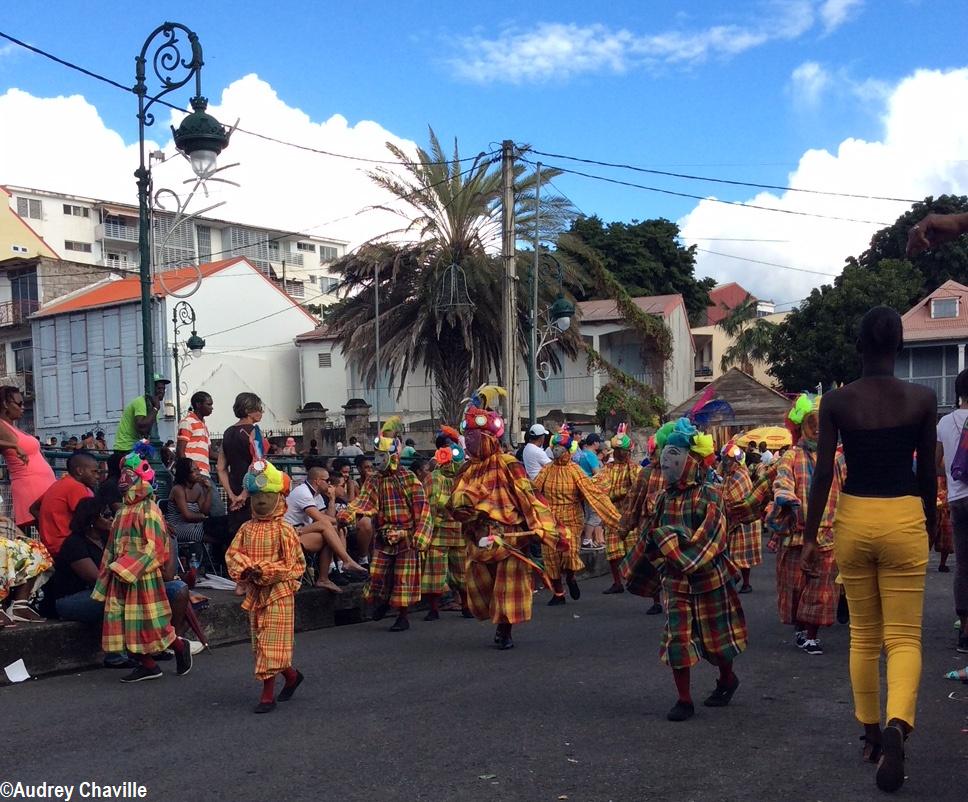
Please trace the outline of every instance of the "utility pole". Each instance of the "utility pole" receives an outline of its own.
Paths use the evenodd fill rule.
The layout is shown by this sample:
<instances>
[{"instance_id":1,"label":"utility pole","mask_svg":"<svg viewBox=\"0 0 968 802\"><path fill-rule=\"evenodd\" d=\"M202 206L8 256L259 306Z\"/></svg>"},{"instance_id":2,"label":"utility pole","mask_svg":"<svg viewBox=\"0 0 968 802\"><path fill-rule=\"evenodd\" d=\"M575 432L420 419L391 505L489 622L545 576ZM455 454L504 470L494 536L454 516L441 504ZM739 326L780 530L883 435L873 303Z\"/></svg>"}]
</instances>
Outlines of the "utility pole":
<instances>
[{"instance_id":1,"label":"utility pole","mask_svg":"<svg viewBox=\"0 0 968 802\"><path fill-rule=\"evenodd\" d=\"M514 144L512 140L504 140L502 144L502 158L501 162L502 176L502 258L504 270L502 374L508 390L506 418L506 433L509 443L518 438L520 412L518 406L517 389L516 309L516 277L515 260L516 248L514 202Z\"/></svg>"},{"instance_id":2,"label":"utility pole","mask_svg":"<svg viewBox=\"0 0 968 802\"><path fill-rule=\"evenodd\" d=\"M539 161L536 165L536 179L535 192L533 262L530 285L531 292L529 317L530 323L528 363L529 398L529 426L536 424L536 378L538 307L538 292L540 257L540 201L541 179L541 165Z\"/></svg>"}]
</instances>

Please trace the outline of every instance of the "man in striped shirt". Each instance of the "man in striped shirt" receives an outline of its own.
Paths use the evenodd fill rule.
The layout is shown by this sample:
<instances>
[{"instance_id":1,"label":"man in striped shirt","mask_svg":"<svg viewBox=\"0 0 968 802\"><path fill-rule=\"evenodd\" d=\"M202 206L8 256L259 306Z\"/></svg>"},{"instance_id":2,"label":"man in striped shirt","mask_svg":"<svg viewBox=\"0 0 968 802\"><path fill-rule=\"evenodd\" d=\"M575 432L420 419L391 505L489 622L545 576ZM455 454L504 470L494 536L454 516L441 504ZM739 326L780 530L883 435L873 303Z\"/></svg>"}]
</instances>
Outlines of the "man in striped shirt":
<instances>
[{"instance_id":1,"label":"man in striped shirt","mask_svg":"<svg viewBox=\"0 0 968 802\"><path fill-rule=\"evenodd\" d=\"M209 517L216 518L224 517L227 513L218 488L212 480L210 458L210 434L204 419L213 413L213 399L207 392L199 391L192 395L189 411L179 424L176 448L177 458L188 457L195 462L201 475L209 485L212 499Z\"/></svg>"}]
</instances>

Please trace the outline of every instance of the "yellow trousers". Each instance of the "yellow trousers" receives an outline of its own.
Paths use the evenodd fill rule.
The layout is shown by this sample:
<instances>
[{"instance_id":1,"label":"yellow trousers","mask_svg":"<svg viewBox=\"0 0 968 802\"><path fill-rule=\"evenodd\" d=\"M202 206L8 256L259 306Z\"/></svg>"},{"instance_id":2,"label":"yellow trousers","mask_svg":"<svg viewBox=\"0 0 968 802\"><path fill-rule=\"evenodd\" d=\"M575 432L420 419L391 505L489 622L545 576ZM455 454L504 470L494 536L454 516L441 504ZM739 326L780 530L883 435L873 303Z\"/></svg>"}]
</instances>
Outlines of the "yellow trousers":
<instances>
[{"instance_id":1,"label":"yellow trousers","mask_svg":"<svg viewBox=\"0 0 968 802\"><path fill-rule=\"evenodd\" d=\"M900 719L913 728L921 667L922 614L928 547L924 513L920 498L909 496L890 498L865 498L843 494L839 499L834 526L834 549L850 608L850 673L857 719L863 724L880 723L879 659L882 648L886 655L887 689L886 720Z\"/></svg>"}]
</instances>

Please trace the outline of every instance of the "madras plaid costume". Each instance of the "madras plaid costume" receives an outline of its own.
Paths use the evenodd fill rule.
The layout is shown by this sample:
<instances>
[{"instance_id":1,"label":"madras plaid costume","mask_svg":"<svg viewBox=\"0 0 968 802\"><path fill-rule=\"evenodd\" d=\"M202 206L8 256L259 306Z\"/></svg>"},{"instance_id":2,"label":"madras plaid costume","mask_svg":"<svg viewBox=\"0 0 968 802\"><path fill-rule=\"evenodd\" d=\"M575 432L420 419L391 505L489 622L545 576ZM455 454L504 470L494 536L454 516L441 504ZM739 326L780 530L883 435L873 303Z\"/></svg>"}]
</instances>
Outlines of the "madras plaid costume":
<instances>
[{"instance_id":1,"label":"madras plaid costume","mask_svg":"<svg viewBox=\"0 0 968 802\"><path fill-rule=\"evenodd\" d=\"M625 464L614 462L607 463L594 479L603 489L616 509L624 514L625 504L644 469L628 460ZM620 528L621 518L619 524L605 527L606 560L621 559L632 544L626 529L623 533Z\"/></svg>"},{"instance_id":2,"label":"madras plaid costume","mask_svg":"<svg viewBox=\"0 0 968 802\"><path fill-rule=\"evenodd\" d=\"M657 459L640 472L626 500L617 529L620 537L624 539L630 538L631 546L637 541L640 530L655 512L659 499L665 491L665 485L658 462Z\"/></svg>"},{"instance_id":3,"label":"madras plaid costume","mask_svg":"<svg viewBox=\"0 0 968 802\"><path fill-rule=\"evenodd\" d=\"M265 680L292 666L294 638L294 597L306 568L305 560L299 538L294 528L283 519L287 507L280 493L278 505L268 518L253 518L242 525L225 555L225 559L231 578L238 580L246 569L257 568L261 573L257 579L245 581L246 593L241 609L248 611L252 645L255 656L255 676L260 680Z\"/></svg>"},{"instance_id":4,"label":"madras plaid costume","mask_svg":"<svg viewBox=\"0 0 968 802\"><path fill-rule=\"evenodd\" d=\"M584 566L579 554L581 533L585 523L585 518L582 502L587 502L607 526L616 527L619 521L619 515L603 488L586 475L571 459L570 453L565 460L557 460L543 467L534 481L535 490L541 495L550 508L558 525L566 530L570 549L564 553L547 544L542 547L543 560L547 574L553 580L561 578L563 572L583 570Z\"/></svg>"},{"instance_id":5,"label":"madras plaid costume","mask_svg":"<svg viewBox=\"0 0 968 802\"><path fill-rule=\"evenodd\" d=\"M35 578L40 578L52 567L53 563L47 549L40 540L28 537L15 526L11 519L0 520L0 602L7 598L12 588L26 583ZM34 588L39 588L42 583L39 579Z\"/></svg>"},{"instance_id":6,"label":"madras plaid costume","mask_svg":"<svg viewBox=\"0 0 968 802\"><path fill-rule=\"evenodd\" d=\"M154 499L154 490L148 482L138 478L125 492L122 508L115 518L104 552L97 581L90 597L96 601L103 601L102 648L105 652L124 652L150 655L163 651L175 641L176 634L170 622L171 612L165 590L162 569L169 559L169 539L161 512Z\"/></svg>"},{"instance_id":7,"label":"madras plaid costume","mask_svg":"<svg viewBox=\"0 0 968 802\"><path fill-rule=\"evenodd\" d=\"M411 471L393 462L389 471L372 473L364 483L357 498L337 515L341 523L353 523L357 517L371 516L374 520L376 531L369 579L364 589L363 599L368 602L385 603L394 608L404 608L419 601L421 596L419 555L416 548L425 548L431 538L431 524L430 509L422 484Z\"/></svg>"},{"instance_id":8,"label":"madras plaid costume","mask_svg":"<svg viewBox=\"0 0 968 802\"><path fill-rule=\"evenodd\" d=\"M753 483L746 465L734 462L722 486L722 491L726 508L729 550L732 561L740 568L751 568L762 563L762 524L759 519L747 523L730 515L731 509L743 502L753 491Z\"/></svg>"},{"instance_id":9,"label":"madras plaid costume","mask_svg":"<svg viewBox=\"0 0 968 802\"><path fill-rule=\"evenodd\" d=\"M819 577L808 577L800 568L804 526L809 491L816 462L816 446L801 439L797 446L787 451L779 462L773 486L774 502L766 522L768 527L780 540L776 561L778 606L780 621L785 624L801 623L829 627L835 618L838 595L834 582L837 573L833 550L833 520L846 472L846 465L842 453L837 454L830 492L818 532L817 540Z\"/></svg>"},{"instance_id":10,"label":"madras plaid costume","mask_svg":"<svg viewBox=\"0 0 968 802\"><path fill-rule=\"evenodd\" d=\"M467 606L477 620L490 620L496 624L515 624L530 620L532 612L531 567L516 555L526 554L531 541L536 538L552 549L559 541L559 532L550 509L537 495L522 465L513 456L503 454L497 439L485 433L480 458L468 462L457 478L449 501L455 518L463 522L463 529L467 544ZM482 548L482 538L497 537L503 542L492 541Z\"/></svg>"},{"instance_id":11,"label":"madras plaid costume","mask_svg":"<svg viewBox=\"0 0 968 802\"><path fill-rule=\"evenodd\" d=\"M954 552L953 535L953 525L948 504L947 481L945 473L939 470L938 477L937 508L937 535L934 550L941 553L950 553Z\"/></svg>"},{"instance_id":12,"label":"madras plaid costume","mask_svg":"<svg viewBox=\"0 0 968 802\"><path fill-rule=\"evenodd\" d=\"M686 479L667 489L658 502L656 510L622 565L630 592L652 597L660 584L665 593L668 615L660 649L660 659L674 669L691 667L704 657L712 662L732 660L747 647L747 631L744 613L733 583L738 573L728 554L725 516L720 488L704 482L705 469L690 455L693 464L686 474Z\"/></svg>"},{"instance_id":13,"label":"madras plaid costume","mask_svg":"<svg viewBox=\"0 0 968 802\"><path fill-rule=\"evenodd\" d=\"M431 475L429 502L433 527L433 534L429 544L421 557L421 592L425 594L443 594L448 586L457 592L463 591L465 586L465 574L466 548L460 522L455 520L449 506L450 497L458 472L458 466L452 462L434 470Z\"/></svg>"}]
</instances>

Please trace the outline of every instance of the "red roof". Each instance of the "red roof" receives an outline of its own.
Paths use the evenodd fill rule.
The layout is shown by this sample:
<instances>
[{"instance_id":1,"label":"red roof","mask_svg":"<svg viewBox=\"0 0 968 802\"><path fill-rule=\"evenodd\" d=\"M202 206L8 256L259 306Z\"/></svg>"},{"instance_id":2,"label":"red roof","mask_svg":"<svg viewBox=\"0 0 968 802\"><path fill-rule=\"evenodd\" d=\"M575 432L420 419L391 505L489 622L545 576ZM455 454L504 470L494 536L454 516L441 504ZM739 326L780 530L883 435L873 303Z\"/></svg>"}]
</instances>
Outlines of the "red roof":
<instances>
[{"instance_id":1,"label":"red roof","mask_svg":"<svg viewBox=\"0 0 968 802\"><path fill-rule=\"evenodd\" d=\"M331 339L335 339L335 334L331 333L329 327L325 324L321 324L314 329L299 335L295 338L297 343L304 342L308 342L323 341Z\"/></svg>"},{"instance_id":2,"label":"red roof","mask_svg":"<svg viewBox=\"0 0 968 802\"><path fill-rule=\"evenodd\" d=\"M710 304L707 308L707 325L714 325L720 322L728 312L736 308L752 295L740 285L735 282L731 282L716 287L709 292Z\"/></svg>"},{"instance_id":3,"label":"red roof","mask_svg":"<svg viewBox=\"0 0 968 802\"><path fill-rule=\"evenodd\" d=\"M622 319L622 316L618 309L616 301L610 299L579 302L578 306L581 311L581 323L604 322ZM660 315L664 318L668 317L677 305L684 304L681 294L671 294L670 295L648 296L635 297L631 300L645 313Z\"/></svg>"},{"instance_id":4,"label":"red roof","mask_svg":"<svg viewBox=\"0 0 968 802\"><path fill-rule=\"evenodd\" d=\"M109 279L77 292L42 308L34 317L43 317L96 308L141 301L140 279L137 275L122 279ZM178 291L192 284L198 275L194 267L187 267L164 272L164 288L158 276L155 276L152 289L154 297L165 297L172 291ZM207 277L243 260L238 257L197 266L203 277Z\"/></svg>"},{"instance_id":5,"label":"red roof","mask_svg":"<svg viewBox=\"0 0 968 802\"><path fill-rule=\"evenodd\" d=\"M968 287L953 280L948 280L928 296L920 301L906 313L902 317L905 342L915 341L968 339ZM953 298L957 300L957 316L953 318L931 318L931 300Z\"/></svg>"}]
</instances>

